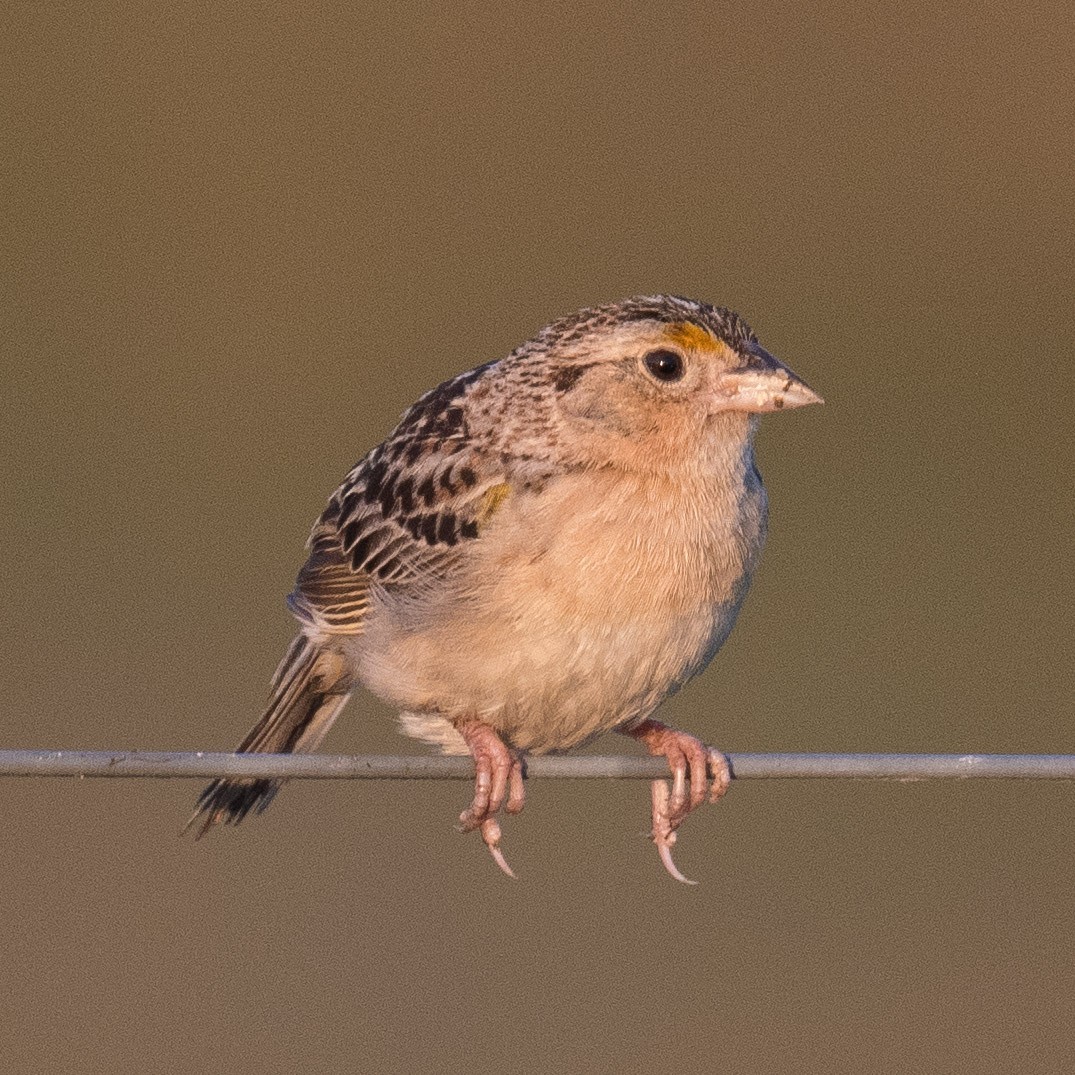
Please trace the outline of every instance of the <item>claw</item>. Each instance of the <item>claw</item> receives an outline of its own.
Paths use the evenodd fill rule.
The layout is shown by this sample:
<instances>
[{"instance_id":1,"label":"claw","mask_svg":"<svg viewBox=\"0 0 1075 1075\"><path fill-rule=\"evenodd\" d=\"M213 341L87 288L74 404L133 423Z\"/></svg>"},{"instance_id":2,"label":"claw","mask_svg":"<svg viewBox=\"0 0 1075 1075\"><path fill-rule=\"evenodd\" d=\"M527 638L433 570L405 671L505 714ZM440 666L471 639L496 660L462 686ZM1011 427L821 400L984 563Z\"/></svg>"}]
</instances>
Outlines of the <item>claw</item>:
<instances>
[{"instance_id":1,"label":"claw","mask_svg":"<svg viewBox=\"0 0 1075 1075\"><path fill-rule=\"evenodd\" d=\"M660 859L666 870L675 880L688 885L698 885L697 881L688 878L681 873L676 866L672 857L670 845L662 845L658 846Z\"/></svg>"},{"instance_id":2,"label":"claw","mask_svg":"<svg viewBox=\"0 0 1075 1075\"><path fill-rule=\"evenodd\" d=\"M499 825L494 818L488 818L481 825L480 831L482 839L499 868L509 877L515 879L516 875L508 864L500 847L501 830Z\"/></svg>"}]
</instances>

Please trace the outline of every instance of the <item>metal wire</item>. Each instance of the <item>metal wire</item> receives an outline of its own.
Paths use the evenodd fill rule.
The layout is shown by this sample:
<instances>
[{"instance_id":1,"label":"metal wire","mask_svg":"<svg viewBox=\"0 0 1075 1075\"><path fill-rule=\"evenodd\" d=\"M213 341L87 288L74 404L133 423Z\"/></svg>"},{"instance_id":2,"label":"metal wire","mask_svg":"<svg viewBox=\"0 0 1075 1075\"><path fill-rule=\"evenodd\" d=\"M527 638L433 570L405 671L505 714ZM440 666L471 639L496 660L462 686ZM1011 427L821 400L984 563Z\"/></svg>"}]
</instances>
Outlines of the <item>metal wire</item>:
<instances>
[{"instance_id":1,"label":"metal wire","mask_svg":"<svg viewBox=\"0 0 1075 1075\"><path fill-rule=\"evenodd\" d=\"M0 750L0 776L192 778L236 777L294 779L473 779L474 769L470 758L438 756L363 756L239 754L188 752ZM995 778L1075 780L1075 755L734 753L728 756L737 779L840 778L915 780L943 778ZM537 757L526 759L527 776L540 778L591 778L654 779L668 774L668 765L661 757L613 756Z\"/></svg>"}]
</instances>

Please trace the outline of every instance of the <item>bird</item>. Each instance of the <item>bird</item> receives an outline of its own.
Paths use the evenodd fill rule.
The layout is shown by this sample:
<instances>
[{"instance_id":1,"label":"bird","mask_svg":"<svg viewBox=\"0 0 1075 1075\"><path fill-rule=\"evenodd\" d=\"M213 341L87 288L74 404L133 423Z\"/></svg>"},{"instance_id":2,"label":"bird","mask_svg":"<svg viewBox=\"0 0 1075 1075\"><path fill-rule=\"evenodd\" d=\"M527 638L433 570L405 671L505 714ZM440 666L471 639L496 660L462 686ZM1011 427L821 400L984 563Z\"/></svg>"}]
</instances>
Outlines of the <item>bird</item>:
<instances>
[{"instance_id":1,"label":"bird","mask_svg":"<svg viewBox=\"0 0 1075 1075\"><path fill-rule=\"evenodd\" d=\"M727 308L673 295L655 295L592 306L552 322L504 358L480 365L426 392L404 413L395 429L348 472L315 524L288 605L300 628L275 673L266 709L237 749L239 753L315 752L350 697L360 686L398 710L402 732L450 754L470 754L475 768L473 793L457 827L479 835L502 871L514 877L503 853L500 817L524 808L526 757L569 751L610 730L625 734L668 761L671 779L651 783L650 834L669 875L685 882L671 855L679 827L691 811L724 795L732 774L724 753L652 716L660 704L706 667L728 637L751 583L767 531L767 495L755 462L754 440L760 414L824 402L806 383L763 347L744 318ZM269 806L282 780L221 777L204 788L189 824L202 835L218 823L235 824Z\"/></svg>"}]
</instances>

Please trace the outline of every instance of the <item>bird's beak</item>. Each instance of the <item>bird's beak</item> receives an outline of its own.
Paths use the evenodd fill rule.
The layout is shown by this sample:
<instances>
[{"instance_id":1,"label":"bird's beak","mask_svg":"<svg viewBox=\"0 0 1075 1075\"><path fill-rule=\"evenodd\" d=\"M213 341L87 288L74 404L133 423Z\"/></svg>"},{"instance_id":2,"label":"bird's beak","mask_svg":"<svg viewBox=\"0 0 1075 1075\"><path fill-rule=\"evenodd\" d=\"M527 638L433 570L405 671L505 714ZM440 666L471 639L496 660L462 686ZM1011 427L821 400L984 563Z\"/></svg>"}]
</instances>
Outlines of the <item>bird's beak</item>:
<instances>
[{"instance_id":1,"label":"bird's beak","mask_svg":"<svg viewBox=\"0 0 1075 1075\"><path fill-rule=\"evenodd\" d=\"M755 343L740 354L741 364L719 375L714 388L714 411L740 411L761 413L794 408L816 403L823 403L823 399L785 365Z\"/></svg>"}]
</instances>

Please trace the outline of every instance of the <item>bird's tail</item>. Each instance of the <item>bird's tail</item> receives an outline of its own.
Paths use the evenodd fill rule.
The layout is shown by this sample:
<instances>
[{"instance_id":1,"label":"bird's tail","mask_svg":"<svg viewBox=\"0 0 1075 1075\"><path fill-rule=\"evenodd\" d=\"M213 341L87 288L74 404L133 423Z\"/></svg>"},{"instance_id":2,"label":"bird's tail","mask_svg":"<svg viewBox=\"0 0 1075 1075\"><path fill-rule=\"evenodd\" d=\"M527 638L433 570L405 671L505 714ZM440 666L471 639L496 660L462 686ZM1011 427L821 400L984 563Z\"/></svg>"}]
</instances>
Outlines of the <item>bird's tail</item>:
<instances>
[{"instance_id":1,"label":"bird's tail","mask_svg":"<svg viewBox=\"0 0 1075 1075\"><path fill-rule=\"evenodd\" d=\"M264 713L237 748L237 753L277 753L312 752L320 745L350 694L348 678L341 655L300 635L291 644L274 676L269 701ZM222 778L213 781L201 793L194 812L183 832L198 824L198 839L217 823L238 824L251 811L262 812L269 804L282 784L283 780Z\"/></svg>"}]
</instances>

